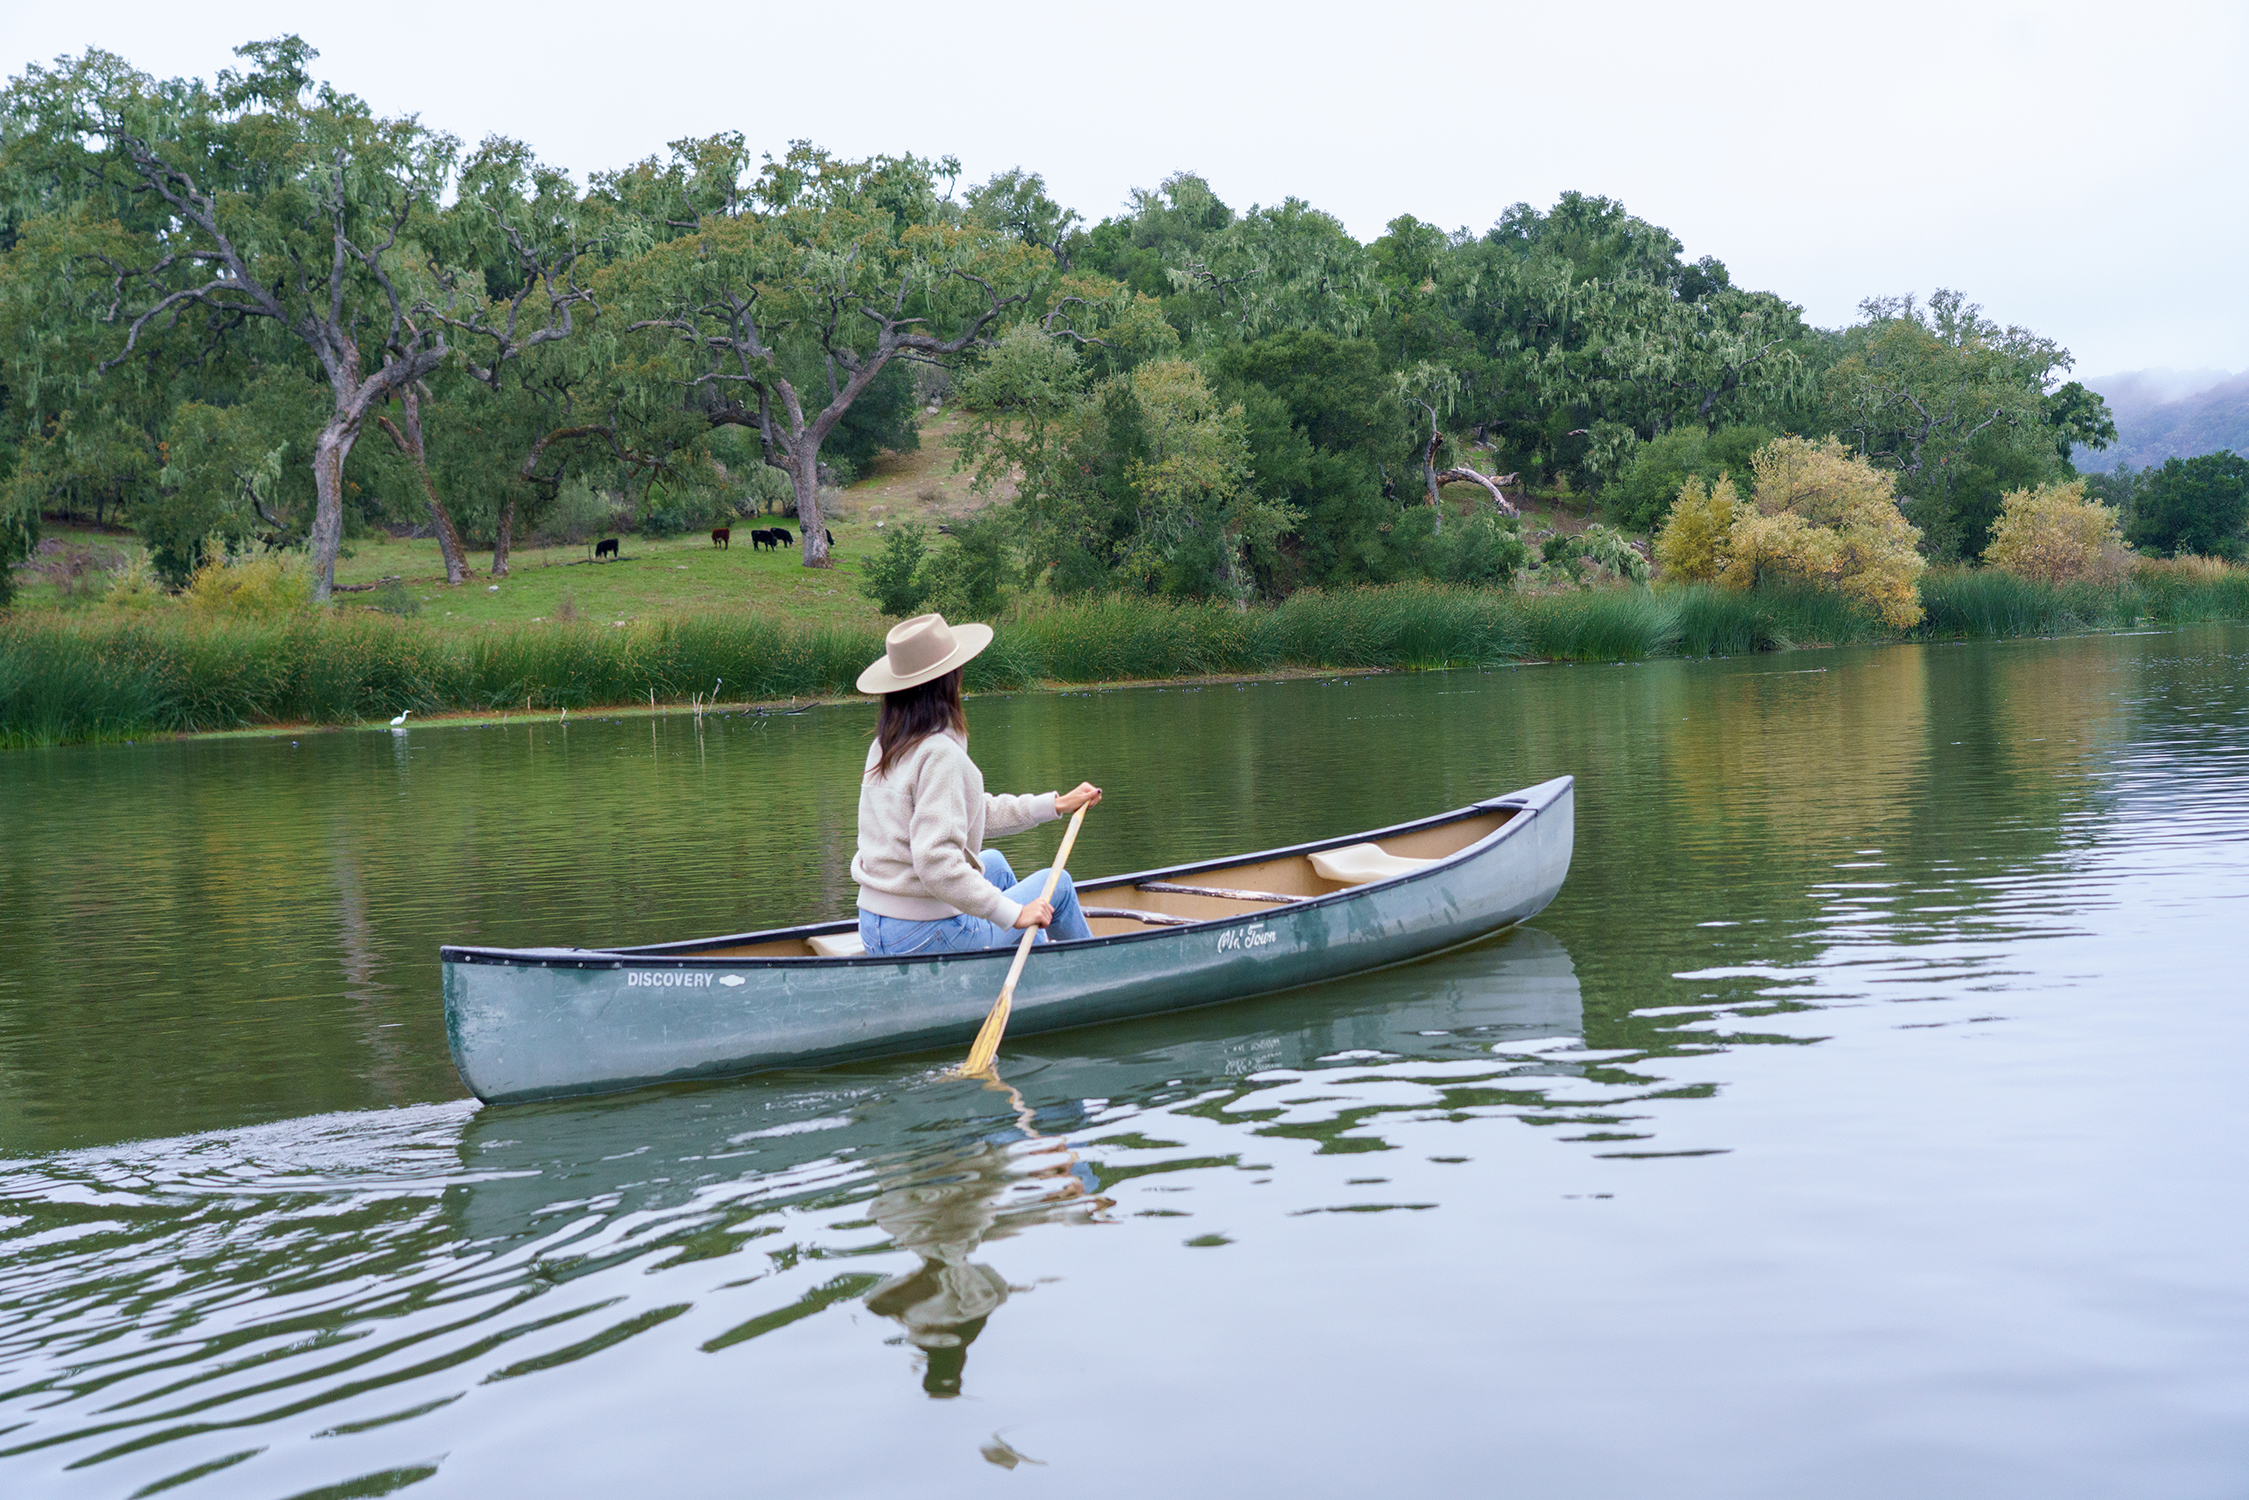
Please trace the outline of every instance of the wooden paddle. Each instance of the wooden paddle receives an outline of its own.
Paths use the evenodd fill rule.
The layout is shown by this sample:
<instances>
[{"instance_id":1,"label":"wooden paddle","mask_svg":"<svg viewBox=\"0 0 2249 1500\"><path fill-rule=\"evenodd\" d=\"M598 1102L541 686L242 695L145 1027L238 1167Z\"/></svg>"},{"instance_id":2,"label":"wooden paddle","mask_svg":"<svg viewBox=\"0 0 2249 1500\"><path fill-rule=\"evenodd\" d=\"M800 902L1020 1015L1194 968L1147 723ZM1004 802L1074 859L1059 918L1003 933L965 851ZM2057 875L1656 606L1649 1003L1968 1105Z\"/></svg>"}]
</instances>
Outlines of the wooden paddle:
<instances>
[{"instance_id":1,"label":"wooden paddle","mask_svg":"<svg viewBox=\"0 0 2249 1500\"><path fill-rule=\"evenodd\" d=\"M999 997L979 1032L962 1067L963 1075L991 1072L1010 1014L1014 992L1039 928L1025 929ZM1043 898L1050 903L1087 811L1087 805L1081 805L1073 814L1050 871Z\"/></svg>"}]
</instances>

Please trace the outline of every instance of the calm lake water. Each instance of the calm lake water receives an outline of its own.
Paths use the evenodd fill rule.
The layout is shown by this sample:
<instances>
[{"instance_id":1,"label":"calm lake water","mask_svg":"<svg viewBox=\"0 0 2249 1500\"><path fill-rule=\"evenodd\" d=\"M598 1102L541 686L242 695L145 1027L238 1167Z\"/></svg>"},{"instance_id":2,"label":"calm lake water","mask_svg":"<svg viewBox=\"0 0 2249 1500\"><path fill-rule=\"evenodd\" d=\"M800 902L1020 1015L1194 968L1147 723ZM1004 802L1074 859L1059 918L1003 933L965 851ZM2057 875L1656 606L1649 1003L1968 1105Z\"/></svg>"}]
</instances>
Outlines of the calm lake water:
<instances>
[{"instance_id":1,"label":"calm lake water","mask_svg":"<svg viewBox=\"0 0 2249 1500\"><path fill-rule=\"evenodd\" d=\"M1579 778L1577 863L1560 900L1531 926L1483 947L1362 980L1164 1019L1010 1042L1001 1089L943 1080L928 1057L553 1105L484 1110L462 1096L443 1041L437 945L644 942L843 914L866 709L112 746L0 755L0 1491L12 1496L496 1494L1515 1494L1545 1496L2237 1496L2249 1491L2249 628L974 701L974 748L996 790L1105 784L1073 863L1087 875L1290 842L1442 810L1568 771ZM1005 845L1025 869L1053 849L1059 824Z\"/></svg>"}]
</instances>

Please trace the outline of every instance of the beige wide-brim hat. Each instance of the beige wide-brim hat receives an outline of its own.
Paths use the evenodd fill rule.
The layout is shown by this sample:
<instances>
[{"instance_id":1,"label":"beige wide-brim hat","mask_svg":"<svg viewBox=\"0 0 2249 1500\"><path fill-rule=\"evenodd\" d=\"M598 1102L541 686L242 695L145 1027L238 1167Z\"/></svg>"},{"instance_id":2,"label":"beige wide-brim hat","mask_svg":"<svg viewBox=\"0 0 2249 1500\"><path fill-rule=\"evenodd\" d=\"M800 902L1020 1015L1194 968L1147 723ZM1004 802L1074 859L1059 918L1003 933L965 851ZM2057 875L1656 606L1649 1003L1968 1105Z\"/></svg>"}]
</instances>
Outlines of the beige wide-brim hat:
<instances>
[{"instance_id":1,"label":"beige wide-brim hat","mask_svg":"<svg viewBox=\"0 0 2249 1500\"><path fill-rule=\"evenodd\" d=\"M903 620L886 634L885 656L866 669L856 680L860 693L883 694L913 688L949 673L981 653L994 638L990 626L971 622L954 628L940 614L930 613Z\"/></svg>"}]
</instances>

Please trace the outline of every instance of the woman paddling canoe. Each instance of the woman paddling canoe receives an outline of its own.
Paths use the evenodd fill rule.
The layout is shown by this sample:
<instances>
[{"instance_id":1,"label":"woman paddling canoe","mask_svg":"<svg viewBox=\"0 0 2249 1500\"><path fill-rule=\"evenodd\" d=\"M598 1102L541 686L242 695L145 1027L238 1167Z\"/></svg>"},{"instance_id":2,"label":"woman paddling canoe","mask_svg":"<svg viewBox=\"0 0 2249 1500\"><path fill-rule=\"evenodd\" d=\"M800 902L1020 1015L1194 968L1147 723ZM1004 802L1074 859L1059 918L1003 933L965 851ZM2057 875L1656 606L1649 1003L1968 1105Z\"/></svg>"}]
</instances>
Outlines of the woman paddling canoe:
<instances>
[{"instance_id":1,"label":"woman paddling canoe","mask_svg":"<svg viewBox=\"0 0 2249 1500\"><path fill-rule=\"evenodd\" d=\"M988 646L994 632L982 623L952 627L937 613L904 620L887 633L885 655L858 677L858 690L883 697L877 735L868 752L858 811L858 842L850 873L859 886L860 934L868 955L899 956L1010 947L1013 932L1040 927L1039 942L1091 937L1069 874L1060 873L1051 904L1040 895L1048 870L1017 880L1003 854L981 848L984 837L1005 837L1099 802L1102 790L1086 782L1064 794L987 795L981 773L969 755L960 679L964 665Z\"/></svg>"}]
</instances>

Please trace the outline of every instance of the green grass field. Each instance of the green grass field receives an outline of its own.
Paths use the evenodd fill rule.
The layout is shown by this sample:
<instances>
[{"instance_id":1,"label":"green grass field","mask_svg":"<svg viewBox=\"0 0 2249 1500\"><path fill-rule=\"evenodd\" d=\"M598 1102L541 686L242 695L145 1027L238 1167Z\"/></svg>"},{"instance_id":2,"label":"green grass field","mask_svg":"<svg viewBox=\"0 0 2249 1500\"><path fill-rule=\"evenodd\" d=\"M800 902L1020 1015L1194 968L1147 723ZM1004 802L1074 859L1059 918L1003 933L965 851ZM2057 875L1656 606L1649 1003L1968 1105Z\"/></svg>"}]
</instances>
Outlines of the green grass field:
<instances>
[{"instance_id":1,"label":"green grass field","mask_svg":"<svg viewBox=\"0 0 2249 1500\"><path fill-rule=\"evenodd\" d=\"M434 539L354 538L337 561L338 610L372 609L379 594L371 587L395 576L420 608L420 621L450 632L574 617L582 621L641 623L662 617L746 611L813 625L875 625L880 615L859 591L860 561L880 534L867 524L844 521L830 525L837 542L832 569L805 569L801 549L757 550L750 543L751 522L734 523L735 540L726 550L713 547L706 533L663 540L624 535L619 559L590 562L591 545L516 550L506 579L489 578L490 551L471 552L472 578L459 587L446 586L441 553ZM43 552L19 573L15 611L81 613L96 602L110 571L137 542L131 535L49 522L43 526Z\"/></svg>"},{"instance_id":2,"label":"green grass field","mask_svg":"<svg viewBox=\"0 0 2249 1500\"><path fill-rule=\"evenodd\" d=\"M879 618L874 605L858 592L860 557L869 549L868 528L846 522L830 526L837 542L834 568L804 569L801 549L757 550L750 543L751 522L737 522L731 546L719 550L703 534L659 540L625 535L618 559L590 562L591 545L517 551L507 578L494 580L485 575L490 553L471 554L478 573L458 589L446 587L441 556L434 540L359 540L337 568L337 585L374 584L395 575L419 604L423 621L451 630L555 620L569 613L584 621L639 623L661 616L746 611L778 614L809 624L868 624ZM370 606L375 594L338 592L339 607Z\"/></svg>"},{"instance_id":3,"label":"green grass field","mask_svg":"<svg viewBox=\"0 0 2249 1500\"><path fill-rule=\"evenodd\" d=\"M592 544L515 551L507 579L489 579L490 550L469 554L477 577L459 588L446 587L441 554L434 539L401 540L377 536L353 540L337 567L338 585L372 584L396 575L422 605L423 620L449 628L554 620L568 597L579 619L633 624L666 615L695 615L746 609L812 625L877 625L880 613L859 591L860 564L880 543L879 523L933 519L986 503L969 492L967 476L951 473L960 418L952 412L924 419L919 450L885 454L843 496L827 526L835 539L832 570L803 568L801 548L760 551L749 540L752 528L796 523L776 517L734 521L730 547L714 548L706 532L662 540L626 535L617 561L591 562ZM340 594L344 606L367 602L369 595Z\"/></svg>"},{"instance_id":4,"label":"green grass field","mask_svg":"<svg viewBox=\"0 0 2249 1500\"><path fill-rule=\"evenodd\" d=\"M810 625L876 626L880 615L859 590L861 561L879 545L878 523L933 521L989 502L968 492L968 477L951 472L961 418L951 411L924 419L920 449L884 455L842 495L828 526L836 541L831 570L805 569L799 547L767 552L753 548L748 532L758 527L796 523L774 516L731 522L735 538L726 550L713 547L706 532L659 540L625 534L620 559L591 562L592 544L516 549L507 579L489 578L490 548L470 549L471 580L448 588L435 539L402 539L379 533L349 539L336 569L339 608L370 607L375 593L354 588L396 577L421 606L421 620L449 631L556 620L568 604L578 620L636 624L666 616L689 616L745 610ZM44 522L42 554L18 574L17 610L71 612L93 602L110 573L138 543L129 532Z\"/></svg>"}]
</instances>

